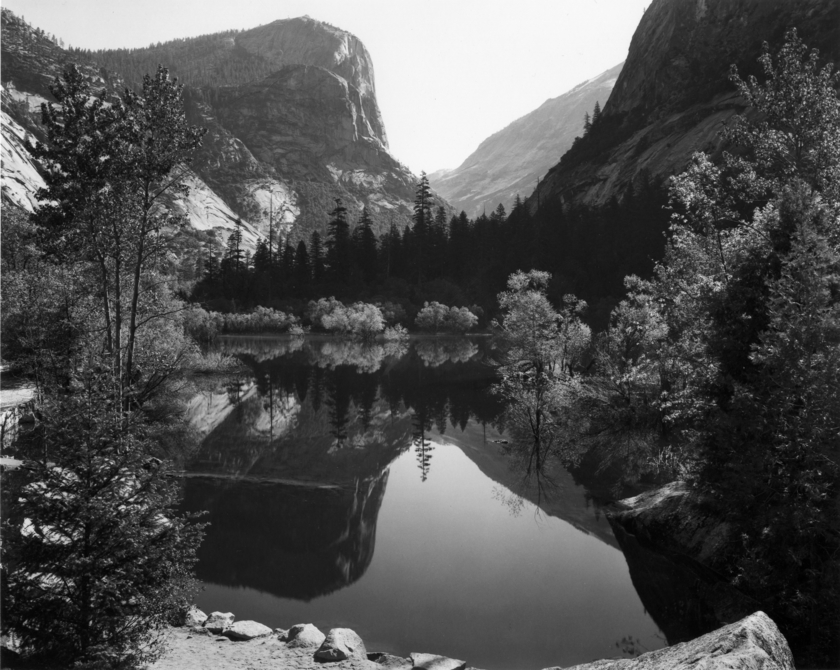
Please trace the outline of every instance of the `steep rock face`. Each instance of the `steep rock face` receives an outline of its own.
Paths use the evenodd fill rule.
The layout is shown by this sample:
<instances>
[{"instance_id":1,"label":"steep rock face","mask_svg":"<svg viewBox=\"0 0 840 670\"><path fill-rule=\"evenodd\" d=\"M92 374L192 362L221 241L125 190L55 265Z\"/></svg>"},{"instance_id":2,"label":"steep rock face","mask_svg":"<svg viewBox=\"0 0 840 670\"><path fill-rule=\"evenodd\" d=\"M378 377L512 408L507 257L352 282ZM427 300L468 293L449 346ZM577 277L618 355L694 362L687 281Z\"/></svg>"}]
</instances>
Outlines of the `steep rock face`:
<instances>
[{"instance_id":1,"label":"steep rock face","mask_svg":"<svg viewBox=\"0 0 840 670\"><path fill-rule=\"evenodd\" d=\"M592 111L597 101L603 108L622 69L622 63L581 84L562 95L548 100L539 107L488 138L456 169L439 171L430 175L430 183L457 211L464 210L471 218L479 215L485 210L492 211L500 202L509 212L517 194L524 199L532 192L537 182L560 158L571 146L576 136L583 134L584 115Z\"/></svg>"},{"instance_id":2,"label":"steep rock face","mask_svg":"<svg viewBox=\"0 0 840 670\"><path fill-rule=\"evenodd\" d=\"M235 37L235 43L251 53L264 57L278 66L293 64L317 66L328 70L342 78L357 92L361 114L371 136L379 140L385 149L389 145L375 95L375 83L372 59L364 45L356 36L322 22L306 17L279 21L247 31Z\"/></svg>"},{"instance_id":3,"label":"steep rock face","mask_svg":"<svg viewBox=\"0 0 840 670\"><path fill-rule=\"evenodd\" d=\"M819 48L825 58L836 61L840 53L840 5L832 0L654 0L646 11L632 39L628 57L603 112L602 121L584 142L572 148L548 174L527 204L532 211L552 199L602 206L614 196L620 198L643 173L657 182L684 169L692 153L702 150L714 154L722 148L719 133L732 116L743 111L745 106L728 80L729 65L736 64L742 76L760 71L756 61L766 40L774 51L781 46L786 29L795 26L806 45Z\"/></svg>"}]
</instances>

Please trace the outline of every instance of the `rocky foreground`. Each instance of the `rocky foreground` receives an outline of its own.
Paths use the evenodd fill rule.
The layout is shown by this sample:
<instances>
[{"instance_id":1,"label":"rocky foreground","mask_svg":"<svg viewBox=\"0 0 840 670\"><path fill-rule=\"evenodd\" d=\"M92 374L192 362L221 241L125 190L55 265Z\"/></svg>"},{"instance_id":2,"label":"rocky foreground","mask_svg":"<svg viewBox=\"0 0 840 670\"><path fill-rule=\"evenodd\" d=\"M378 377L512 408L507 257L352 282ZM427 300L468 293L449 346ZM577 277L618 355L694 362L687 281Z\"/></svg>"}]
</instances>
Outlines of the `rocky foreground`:
<instances>
[{"instance_id":1,"label":"rocky foreground","mask_svg":"<svg viewBox=\"0 0 840 670\"><path fill-rule=\"evenodd\" d=\"M344 628L331 629L326 635L312 624L298 624L287 630L273 629L254 621L235 621L234 614L215 612L208 616L195 608L188 612L184 627L171 629L168 651L152 668L156 670L187 670L213 668L220 670L278 668L305 670L309 668L325 668L370 670L465 670L470 667L468 662L427 653L412 653L406 657L368 651L360 637L352 630ZM760 611L739 621L690 641L628 659L607 659L576 666L573 670L786 670L794 668L792 655L785 639L771 619Z\"/></svg>"}]
</instances>

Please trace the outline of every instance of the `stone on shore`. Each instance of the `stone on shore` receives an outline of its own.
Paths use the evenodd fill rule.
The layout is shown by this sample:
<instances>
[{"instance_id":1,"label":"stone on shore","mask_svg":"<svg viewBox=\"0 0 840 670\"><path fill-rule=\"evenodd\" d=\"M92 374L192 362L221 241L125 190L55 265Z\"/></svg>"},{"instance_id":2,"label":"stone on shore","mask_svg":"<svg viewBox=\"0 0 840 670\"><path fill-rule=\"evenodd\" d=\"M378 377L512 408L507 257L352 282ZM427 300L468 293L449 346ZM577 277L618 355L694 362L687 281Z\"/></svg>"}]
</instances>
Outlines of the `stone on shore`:
<instances>
[{"instance_id":1,"label":"stone on shore","mask_svg":"<svg viewBox=\"0 0 840 670\"><path fill-rule=\"evenodd\" d=\"M467 662L437 655L422 653L411 653L410 656L414 669L419 670L464 670Z\"/></svg>"},{"instance_id":2,"label":"stone on shore","mask_svg":"<svg viewBox=\"0 0 840 670\"><path fill-rule=\"evenodd\" d=\"M272 633L272 629L256 621L248 620L234 622L229 628L225 629L223 634L232 640L239 641L245 641L269 635Z\"/></svg>"},{"instance_id":3,"label":"stone on shore","mask_svg":"<svg viewBox=\"0 0 840 670\"><path fill-rule=\"evenodd\" d=\"M341 661L349 658L363 660L367 660L367 652L364 643L356 632L348 628L332 628L315 654L316 659L324 661Z\"/></svg>"},{"instance_id":4,"label":"stone on shore","mask_svg":"<svg viewBox=\"0 0 840 670\"><path fill-rule=\"evenodd\" d=\"M291 648L319 648L324 641L326 637L319 629L309 622L308 624L298 624L290 628L287 635L287 646Z\"/></svg>"},{"instance_id":5,"label":"stone on shore","mask_svg":"<svg viewBox=\"0 0 840 670\"><path fill-rule=\"evenodd\" d=\"M235 615L229 612L225 613L219 612L217 611L210 614L204 623L204 627L212 633L216 634L220 634L234 623Z\"/></svg>"},{"instance_id":6,"label":"stone on shore","mask_svg":"<svg viewBox=\"0 0 840 670\"><path fill-rule=\"evenodd\" d=\"M186 613L184 617L184 626L189 627L199 627L204 625L208 618L207 614L193 605Z\"/></svg>"},{"instance_id":7,"label":"stone on shore","mask_svg":"<svg viewBox=\"0 0 840 670\"><path fill-rule=\"evenodd\" d=\"M757 612L739 621L723 627L691 641L644 654L632 659L603 660L575 666L565 670L794 670L793 658L786 640L773 621L764 612ZM561 670L558 666L547 670Z\"/></svg>"},{"instance_id":8,"label":"stone on shore","mask_svg":"<svg viewBox=\"0 0 840 670\"><path fill-rule=\"evenodd\" d=\"M391 670L413 670L413 665L410 659L382 652L374 652L367 655L368 660L375 662L384 669Z\"/></svg>"}]
</instances>

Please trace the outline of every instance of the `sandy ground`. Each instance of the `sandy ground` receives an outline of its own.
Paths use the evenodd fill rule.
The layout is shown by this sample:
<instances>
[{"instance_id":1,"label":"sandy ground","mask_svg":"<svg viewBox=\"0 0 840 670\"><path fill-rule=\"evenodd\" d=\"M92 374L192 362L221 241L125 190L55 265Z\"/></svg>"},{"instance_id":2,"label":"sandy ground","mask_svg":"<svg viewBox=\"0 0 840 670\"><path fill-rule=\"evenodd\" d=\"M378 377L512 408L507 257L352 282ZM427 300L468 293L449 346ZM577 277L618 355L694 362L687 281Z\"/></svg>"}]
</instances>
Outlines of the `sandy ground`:
<instances>
[{"instance_id":1,"label":"sandy ground","mask_svg":"<svg viewBox=\"0 0 840 670\"><path fill-rule=\"evenodd\" d=\"M290 649L274 635L245 642L233 642L224 637L195 634L185 628L175 628L170 630L167 652L159 661L149 667L150 670L259 670L266 669L279 670L283 669L302 670L317 668L321 670L382 670L382 666L370 661L349 660L327 663L315 661L313 656L316 649Z\"/></svg>"}]
</instances>

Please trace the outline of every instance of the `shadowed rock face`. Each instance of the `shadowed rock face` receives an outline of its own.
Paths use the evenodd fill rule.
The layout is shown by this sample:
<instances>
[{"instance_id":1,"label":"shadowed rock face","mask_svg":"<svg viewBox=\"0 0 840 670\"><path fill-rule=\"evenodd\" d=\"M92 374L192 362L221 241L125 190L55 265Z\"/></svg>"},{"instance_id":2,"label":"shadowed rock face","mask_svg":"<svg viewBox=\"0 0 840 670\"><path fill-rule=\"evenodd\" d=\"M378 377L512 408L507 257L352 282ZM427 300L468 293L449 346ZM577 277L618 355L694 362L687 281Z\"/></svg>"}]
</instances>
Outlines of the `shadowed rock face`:
<instances>
[{"instance_id":1,"label":"shadowed rock face","mask_svg":"<svg viewBox=\"0 0 840 670\"><path fill-rule=\"evenodd\" d=\"M547 175L527 204L532 211L553 198L591 205L603 205L613 196L620 198L643 171L656 182L683 170L694 151L718 152L721 148L719 131L745 107L728 78L730 64L736 64L741 75L759 73L757 61L766 40L774 52L781 46L786 28L795 27L806 45L818 48L825 59L836 61L840 55L840 4L831 0L654 0L646 11L632 39L629 54L603 112L602 129L591 134L596 140L570 151Z\"/></svg>"}]
</instances>

